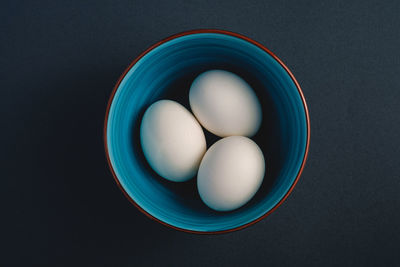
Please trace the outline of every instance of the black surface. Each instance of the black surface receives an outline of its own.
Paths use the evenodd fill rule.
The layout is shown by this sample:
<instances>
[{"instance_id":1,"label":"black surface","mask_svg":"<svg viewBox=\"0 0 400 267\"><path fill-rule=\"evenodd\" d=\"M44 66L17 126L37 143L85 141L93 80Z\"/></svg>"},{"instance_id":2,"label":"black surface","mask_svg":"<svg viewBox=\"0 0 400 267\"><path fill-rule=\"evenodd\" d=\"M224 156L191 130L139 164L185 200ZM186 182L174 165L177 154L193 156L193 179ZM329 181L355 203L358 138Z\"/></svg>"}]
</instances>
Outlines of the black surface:
<instances>
[{"instance_id":1,"label":"black surface","mask_svg":"<svg viewBox=\"0 0 400 267\"><path fill-rule=\"evenodd\" d=\"M1 159L1 250L0 265L102 266L343 266L400 266L400 261L400 162L399 157L400 103L400 1L395 1L161 1L10 1L1 1L0 11ZM215 236L201 236L177 232L150 220L133 207L119 190L107 168L102 141L103 119L108 98L118 77L134 58L151 44L169 35L194 28L219 28L242 33L264 44L281 58L293 72L301 85L308 103L311 119L311 142L309 159L301 179L292 194L282 206L268 218L249 228L235 233Z\"/></svg>"}]
</instances>

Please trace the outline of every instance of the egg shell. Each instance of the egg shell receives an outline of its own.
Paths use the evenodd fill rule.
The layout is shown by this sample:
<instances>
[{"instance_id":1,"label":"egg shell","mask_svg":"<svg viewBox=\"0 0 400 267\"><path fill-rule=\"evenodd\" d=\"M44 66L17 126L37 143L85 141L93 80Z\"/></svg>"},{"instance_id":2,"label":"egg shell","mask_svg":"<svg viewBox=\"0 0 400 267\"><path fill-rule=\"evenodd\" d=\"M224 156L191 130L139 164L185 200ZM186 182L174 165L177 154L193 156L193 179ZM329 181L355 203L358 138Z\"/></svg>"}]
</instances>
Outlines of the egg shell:
<instances>
[{"instance_id":1,"label":"egg shell","mask_svg":"<svg viewBox=\"0 0 400 267\"><path fill-rule=\"evenodd\" d=\"M142 149L146 159L154 171L168 180L177 182L186 181L193 177L196 173L202 158L206 150L206 142L203 130L193 115L183 106L175 101L167 100L161 100L152 104L145 112L140 127L140 136Z\"/></svg>"},{"instance_id":2,"label":"egg shell","mask_svg":"<svg viewBox=\"0 0 400 267\"><path fill-rule=\"evenodd\" d=\"M228 211L236 209L247 203L256 193L261 185L264 178L265 170L265 163L263 153L256 143L247 137L239 136L230 136L222 139L213 144L206 152L201 162L198 173L197 179L197 183L199 194L204 203L211 208L218 211Z\"/></svg>"},{"instance_id":3,"label":"egg shell","mask_svg":"<svg viewBox=\"0 0 400 267\"><path fill-rule=\"evenodd\" d=\"M239 76L230 72L222 70L210 70L199 75L192 83L189 94L189 99L191 108L194 114L204 128L218 136L223 137L238 135L251 137L257 132L260 126L262 118L262 112L260 103L253 89Z\"/></svg>"}]
</instances>

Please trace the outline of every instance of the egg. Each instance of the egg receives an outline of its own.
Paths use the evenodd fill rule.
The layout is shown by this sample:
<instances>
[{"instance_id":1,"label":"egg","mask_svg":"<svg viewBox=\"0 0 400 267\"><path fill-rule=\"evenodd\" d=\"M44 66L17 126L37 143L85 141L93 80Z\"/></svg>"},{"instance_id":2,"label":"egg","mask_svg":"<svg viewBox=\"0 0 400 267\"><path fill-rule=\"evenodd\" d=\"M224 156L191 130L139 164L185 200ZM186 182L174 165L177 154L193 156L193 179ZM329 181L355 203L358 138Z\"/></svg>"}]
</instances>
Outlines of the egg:
<instances>
[{"instance_id":1,"label":"egg","mask_svg":"<svg viewBox=\"0 0 400 267\"><path fill-rule=\"evenodd\" d=\"M167 100L161 100L154 103L145 111L140 128L140 139L143 152L146 159L153 170L161 176L171 181L179 182L186 181L195 176L202 158L206 150L206 142L204 133L200 125L192 114L183 106L175 101Z\"/></svg>"},{"instance_id":2,"label":"egg","mask_svg":"<svg viewBox=\"0 0 400 267\"><path fill-rule=\"evenodd\" d=\"M221 137L225 137L235 135L239 135L251 137L257 132L261 124L262 116L261 105L255 93L248 83L237 75L227 71L221 70L210 70L199 75L193 82L190 88L189 95L190 106L194 114L204 128L216 135Z\"/></svg>"},{"instance_id":3,"label":"egg","mask_svg":"<svg viewBox=\"0 0 400 267\"><path fill-rule=\"evenodd\" d=\"M265 163L263 153L257 144L249 138L241 136L232 136L221 139L215 143L208 149L203 158L200 165L197 177L197 187L201 198L207 206L217 211L228 211L236 209L247 203L256 193L260 187L264 178L265 170Z\"/></svg>"}]
</instances>

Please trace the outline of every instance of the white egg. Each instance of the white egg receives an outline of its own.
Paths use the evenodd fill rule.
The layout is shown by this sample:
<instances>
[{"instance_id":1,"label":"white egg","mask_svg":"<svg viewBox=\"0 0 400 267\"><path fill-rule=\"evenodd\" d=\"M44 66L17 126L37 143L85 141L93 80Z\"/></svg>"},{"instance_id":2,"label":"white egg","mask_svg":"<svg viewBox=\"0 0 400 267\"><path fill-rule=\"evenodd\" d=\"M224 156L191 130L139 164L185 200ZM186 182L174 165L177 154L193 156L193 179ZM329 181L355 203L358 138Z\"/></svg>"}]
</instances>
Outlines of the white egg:
<instances>
[{"instance_id":1,"label":"white egg","mask_svg":"<svg viewBox=\"0 0 400 267\"><path fill-rule=\"evenodd\" d=\"M161 176L169 180L179 182L188 180L194 176L197 171L202 158L206 150L206 142L203 130L193 115L184 107L175 101L167 100L161 100L154 103L146 110L141 123L140 132L141 144L145 157L152 168Z\"/></svg>"},{"instance_id":2,"label":"white egg","mask_svg":"<svg viewBox=\"0 0 400 267\"><path fill-rule=\"evenodd\" d=\"M223 137L235 135L252 136L257 132L260 126L262 118L261 106L255 93L251 87L240 77L230 72L221 70L210 70L199 75L194 81L191 86L189 94L190 105L194 114L201 124L208 130L216 135Z\"/></svg>"},{"instance_id":3,"label":"white egg","mask_svg":"<svg viewBox=\"0 0 400 267\"><path fill-rule=\"evenodd\" d=\"M220 211L228 211L236 209L244 205L255 195L262 183L265 171L265 163L263 153L256 143L247 137L239 136L230 136L222 139L213 144L206 152L201 162L198 173L197 180L198 190L201 198L206 205L215 210Z\"/></svg>"}]
</instances>

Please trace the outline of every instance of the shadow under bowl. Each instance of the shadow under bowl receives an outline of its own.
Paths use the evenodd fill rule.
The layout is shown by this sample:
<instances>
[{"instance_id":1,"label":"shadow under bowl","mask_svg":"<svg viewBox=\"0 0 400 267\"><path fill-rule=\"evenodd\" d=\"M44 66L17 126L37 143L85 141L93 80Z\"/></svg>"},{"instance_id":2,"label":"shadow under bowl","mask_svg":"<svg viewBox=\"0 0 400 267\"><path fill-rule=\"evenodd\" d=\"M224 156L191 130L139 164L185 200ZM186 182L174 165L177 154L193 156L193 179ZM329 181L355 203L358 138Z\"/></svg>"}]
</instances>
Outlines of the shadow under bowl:
<instances>
[{"instance_id":1,"label":"shadow under bowl","mask_svg":"<svg viewBox=\"0 0 400 267\"><path fill-rule=\"evenodd\" d=\"M286 66L266 48L251 39L235 33L218 30L196 30L175 35L157 43L140 55L128 68L118 82L110 98L105 120L104 139L107 159L115 179L127 198L147 216L175 229L196 233L221 233L237 230L255 223L268 215L284 201L295 185L303 169L308 151L310 130L308 112L304 97L296 80ZM216 212L207 207L201 200L196 187L196 177L185 183L174 183L161 178L150 168L141 150L139 132L140 123L145 110L154 102L161 99L169 99L177 101L190 110L188 94L191 83L198 74L211 69L223 69L237 74L249 83L255 91L261 103L263 114L263 121L260 129L253 139L263 151L266 162L266 172L263 183L254 198L241 208L230 212ZM219 139L205 130L208 147Z\"/></svg>"}]
</instances>

